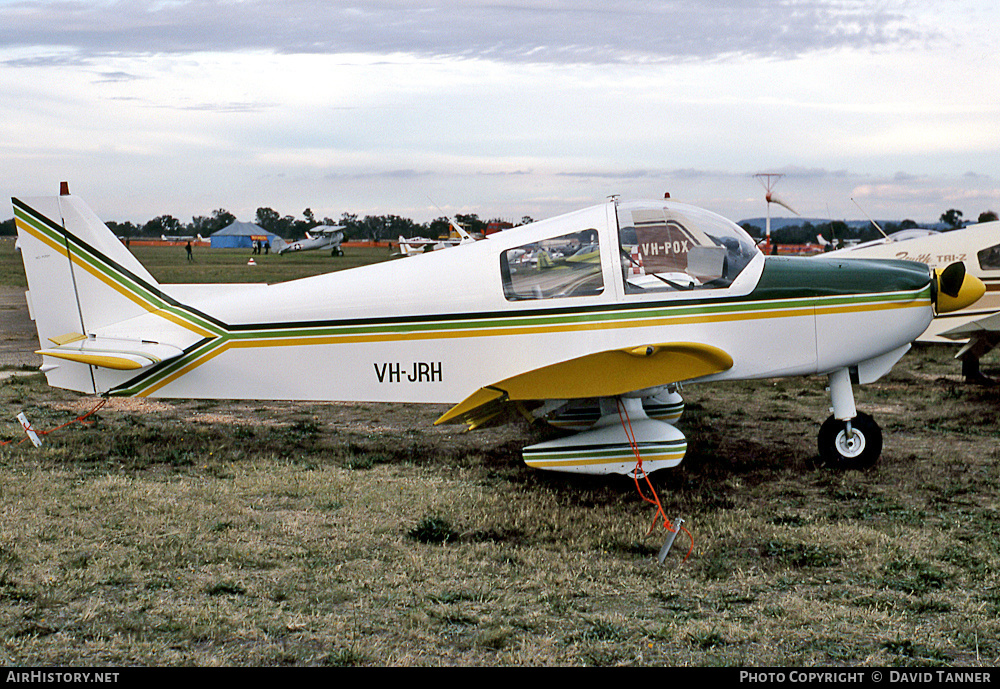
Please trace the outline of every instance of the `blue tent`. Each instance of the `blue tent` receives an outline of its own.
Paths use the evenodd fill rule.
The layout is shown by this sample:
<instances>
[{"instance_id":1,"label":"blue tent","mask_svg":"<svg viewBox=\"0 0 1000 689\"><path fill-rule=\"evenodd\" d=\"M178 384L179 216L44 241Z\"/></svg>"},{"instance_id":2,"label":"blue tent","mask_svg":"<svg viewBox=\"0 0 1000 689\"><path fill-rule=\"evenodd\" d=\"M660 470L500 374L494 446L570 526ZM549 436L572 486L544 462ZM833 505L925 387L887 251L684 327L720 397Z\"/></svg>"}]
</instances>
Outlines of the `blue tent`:
<instances>
[{"instance_id":1,"label":"blue tent","mask_svg":"<svg viewBox=\"0 0 1000 689\"><path fill-rule=\"evenodd\" d=\"M254 240L270 242L273 247L278 236L265 230L254 223L236 221L209 236L211 248L252 248Z\"/></svg>"}]
</instances>

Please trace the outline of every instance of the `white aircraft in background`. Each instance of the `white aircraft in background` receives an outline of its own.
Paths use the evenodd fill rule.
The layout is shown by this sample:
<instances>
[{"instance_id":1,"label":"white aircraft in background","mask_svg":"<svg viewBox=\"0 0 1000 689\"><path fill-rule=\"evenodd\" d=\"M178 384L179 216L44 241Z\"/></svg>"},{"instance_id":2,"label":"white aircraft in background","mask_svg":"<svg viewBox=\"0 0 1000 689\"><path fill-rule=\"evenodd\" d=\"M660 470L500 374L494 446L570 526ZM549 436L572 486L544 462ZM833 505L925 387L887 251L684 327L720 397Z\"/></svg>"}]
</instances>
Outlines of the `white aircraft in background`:
<instances>
[{"instance_id":1,"label":"white aircraft in background","mask_svg":"<svg viewBox=\"0 0 1000 689\"><path fill-rule=\"evenodd\" d=\"M452 228L450 237L435 240L422 237L406 238L400 234L398 241L400 250L399 256L414 256L429 251L434 251L478 241L478 238L470 234L456 219L452 218L449 222Z\"/></svg>"},{"instance_id":2,"label":"white aircraft in background","mask_svg":"<svg viewBox=\"0 0 1000 689\"><path fill-rule=\"evenodd\" d=\"M624 202L617 200L517 228L448 250L270 285L226 285L197 290L159 284L80 199L68 195L12 201L29 288L26 295L42 344L43 370L50 385L90 394L152 397L445 403L452 406L436 423L465 423L472 429L515 409L530 417L559 422L581 407L596 409L589 421L576 418L582 432L525 447L522 458L531 467L564 471L637 475L680 463L688 445L677 425L676 384L823 374L829 381L833 412L818 432L820 455L843 467L871 465L881 454L882 434L873 418L856 410L852 383L870 383L889 371L937 314L963 308L983 294L983 284L956 265L936 274L920 262L883 260L811 259L763 255L743 229L712 212L666 200ZM512 258L547 246L593 245L587 255L512 265ZM311 361L314 365L293 374L271 364L277 360ZM665 407L660 420L649 415L658 405Z\"/></svg>"},{"instance_id":3,"label":"white aircraft in background","mask_svg":"<svg viewBox=\"0 0 1000 689\"><path fill-rule=\"evenodd\" d=\"M981 357L1000 344L1000 221L991 221L945 232L917 228L900 231L883 238L824 254L825 258L890 258L917 261L928 265L933 269L941 269L953 263L961 263L967 272L981 280L985 286L985 294L980 300L962 309L945 314L933 320L917 341L940 343L964 342L956 357L962 360L963 376L970 382L991 382L980 373L979 362Z\"/></svg>"},{"instance_id":4,"label":"white aircraft in background","mask_svg":"<svg viewBox=\"0 0 1000 689\"><path fill-rule=\"evenodd\" d=\"M170 242L177 242L192 241L205 242L206 240L199 234L195 235L169 235L161 234L161 241Z\"/></svg>"},{"instance_id":5,"label":"white aircraft in background","mask_svg":"<svg viewBox=\"0 0 1000 689\"><path fill-rule=\"evenodd\" d=\"M314 250L331 250L331 256L343 256L344 252L341 246L344 237L343 226L318 226L305 233L305 239L289 242L280 238L276 239L272 248L279 256L290 252Z\"/></svg>"}]
</instances>

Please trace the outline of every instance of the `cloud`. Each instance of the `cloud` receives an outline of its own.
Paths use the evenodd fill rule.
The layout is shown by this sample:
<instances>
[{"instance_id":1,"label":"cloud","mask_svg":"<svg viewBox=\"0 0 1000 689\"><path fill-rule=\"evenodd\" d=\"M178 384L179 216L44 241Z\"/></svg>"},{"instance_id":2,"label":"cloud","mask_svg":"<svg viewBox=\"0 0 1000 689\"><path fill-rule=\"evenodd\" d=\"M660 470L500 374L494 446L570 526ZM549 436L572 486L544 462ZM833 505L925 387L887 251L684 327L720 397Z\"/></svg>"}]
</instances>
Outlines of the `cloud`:
<instances>
[{"instance_id":1,"label":"cloud","mask_svg":"<svg viewBox=\"0 0 1000 689\"><path fill-rule=\"evenodd\" d=\"M107 71L99 74L98 78L94 80L94 83L113 83L126 82L142 78L140 76L126 72L120 71Z\"/></svg>"},{"instance_id":2,"label":"cloud","mask_svg":"<svg viewBox=\"0 0 1000 689\"><path fill-rule=\"evenodd\" d=\"M857 0L812 0L743 3L732 0L678 0L667 3L651 3L640 0L570 2L557 0L446 0L429 5L383 0L360 2L322 2L318 0L214 0L163 2L158 0L101 2L65 0L23 0L0 5L0 47L41 46L73 49L87 55L264 50L282 53L405 53L427 57L481 58L499 61L533 63L641 63L742 56L792 57L810 52L843 47L877 46L933 40L937 31L908 18L905 1L873 3Z\"/></svg>"},{"instance_id":3,"label":"cloud","mask_svg":"<svg viewBox=\"0 0 1000 689\"><path fill-rule=\"evenodd\" d=\"M366 212L428 213L427 196L485 214L548 216L615 195L673 197L737 218L761 215L765 206L753 172L784 172L780 193L800 212L818 217L857 216L849 194L869 184L865 207L875 217L937 218L954 191L971 190L964 210L999 205L994 187L998 113L992 93L999 74L986 27L996 23L998 10L968 1L934 5L928 0L706 0L623 0L612 5L594 0L445 0L420 6L400 0L329 2L311 0L0 0L0 140L9 173L0 183L16 194L51 189L51 179L87 179L89 198L136 217L171 213L179 217L217 207L329 208L325 215L349 208Z\"/></svg>"}]
</instances>

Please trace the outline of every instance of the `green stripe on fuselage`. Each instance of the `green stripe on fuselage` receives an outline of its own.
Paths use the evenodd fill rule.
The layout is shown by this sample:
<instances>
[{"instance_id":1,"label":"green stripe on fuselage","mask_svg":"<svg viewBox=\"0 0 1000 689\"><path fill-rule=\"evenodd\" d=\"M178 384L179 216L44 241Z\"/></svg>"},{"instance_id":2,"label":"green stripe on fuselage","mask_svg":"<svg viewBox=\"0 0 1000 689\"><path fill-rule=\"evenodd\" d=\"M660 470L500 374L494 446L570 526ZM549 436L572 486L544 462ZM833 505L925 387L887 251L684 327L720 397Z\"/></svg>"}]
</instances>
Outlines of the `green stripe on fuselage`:
<instances>
[{"instance_id":1,"label":"green stripe on fuselage","mask_svg":"<svg viewBox=\"0 0 1000 689\"><path fill-rule=\"evenodd\" d=\"M922 264L892 260L834 260L768 257L756 290L742 297L708 296L700 299L670 300L669 296L652 303L645 301L585 307L579 310L542 308L515 312L460 314L431 319L421 316L322 322L267 324L247 324L227 327L224 333L191 349L187 355L153 368L142 377L118 388L112 394L138 394L168 377L195 368L225 347L241 342L245 346L267 346L269 342L303 345L330 343L332 339L364 336L365 340L393 339L407 333L421 339L526 334L542 330L619 328L664 319L726 320L747 315L766 318L771 311L776 318L789 310L819 308L874 308L894 303L904 306L930 298L930 273Z\"/></svg>"}]
</instances>

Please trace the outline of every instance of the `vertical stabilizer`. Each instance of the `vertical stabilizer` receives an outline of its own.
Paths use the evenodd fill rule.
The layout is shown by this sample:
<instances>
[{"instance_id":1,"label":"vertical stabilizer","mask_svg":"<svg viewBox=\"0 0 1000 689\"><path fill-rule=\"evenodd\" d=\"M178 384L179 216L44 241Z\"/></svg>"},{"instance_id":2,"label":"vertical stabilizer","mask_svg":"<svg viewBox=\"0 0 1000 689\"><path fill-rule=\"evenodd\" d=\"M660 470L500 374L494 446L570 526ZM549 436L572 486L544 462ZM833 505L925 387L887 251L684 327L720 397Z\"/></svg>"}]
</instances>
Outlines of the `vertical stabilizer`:
<instances>
[{"instance_id":1,"label":"vertical stabilizer","mask_svg":"<svg viewBox=\"0 0 1000 689\"><path fill-rule=\"evenodd\" d=\"M401 256L411 256L421 252L421 250L411 245L403 235L400 235L398 242Z\"/></svg>"},{"instance_id":2,"label":"vertical stabilizer","mask_svg":"<svg viewBox=\"0 0 1000 689\"><path fill-rule=\"evenodd\" d=\"M104 326L138 316L150 310L148 296L159 295L158 284L128 250L81 200L69 195L12 200L19 244L29 287L28 298L42 348L85 337ZM93 393L95 389L91 366L73 362L47 360L44 367L49 384L58 387Z\"/></svg>"}]
</instances>

